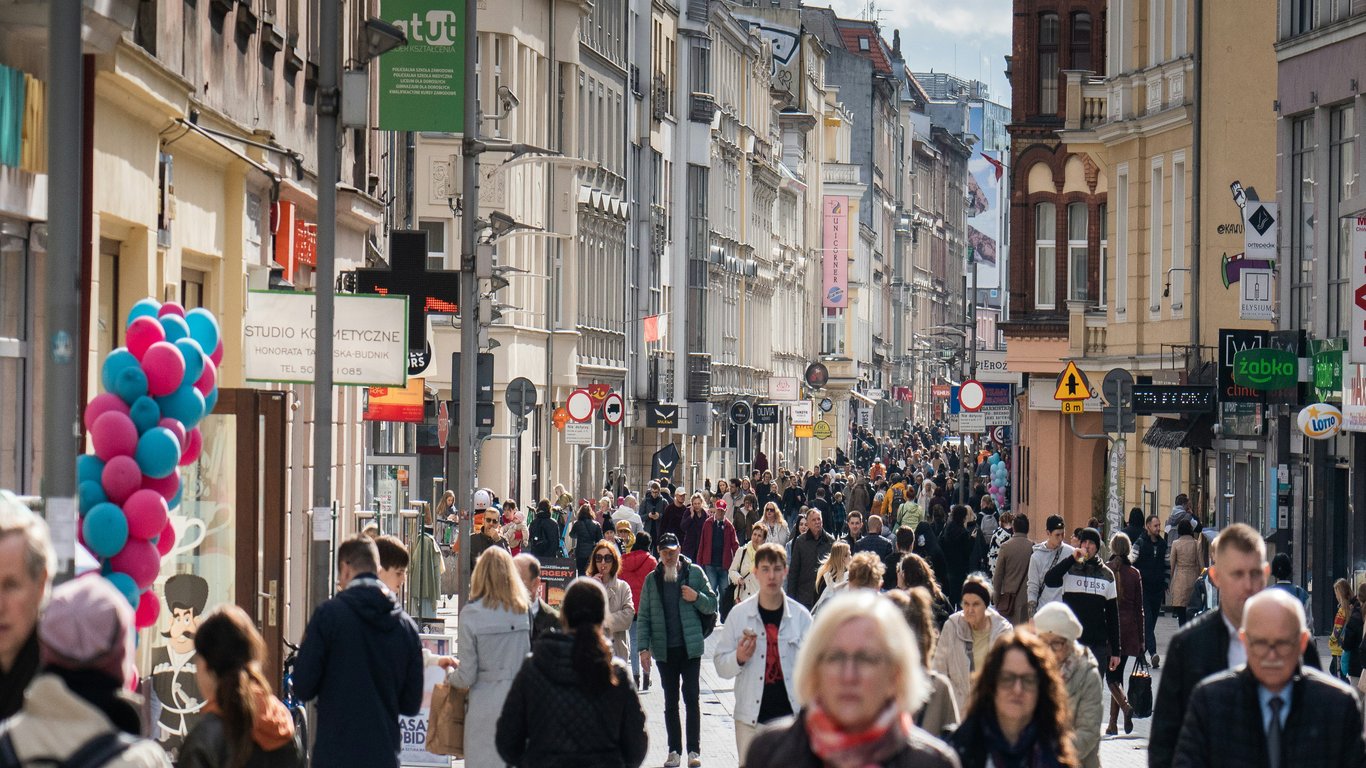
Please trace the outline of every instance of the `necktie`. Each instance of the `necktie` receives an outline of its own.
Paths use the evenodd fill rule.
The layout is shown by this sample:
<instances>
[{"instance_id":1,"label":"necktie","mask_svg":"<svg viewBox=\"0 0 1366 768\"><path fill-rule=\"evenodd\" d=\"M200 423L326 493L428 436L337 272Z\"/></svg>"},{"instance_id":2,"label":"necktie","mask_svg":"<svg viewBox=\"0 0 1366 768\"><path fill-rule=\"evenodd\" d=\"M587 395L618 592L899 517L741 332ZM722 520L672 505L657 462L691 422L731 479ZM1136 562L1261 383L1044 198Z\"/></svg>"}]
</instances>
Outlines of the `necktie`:
<instances>
[{"instance_id":1,"label":"necktie","mask_svg":"<svg viewBox=\"0 0 1366 768\"><path fill-rule=\"evenodd\" d=\"M1268 701L1271 711L1271 719L1267 731L1266 739L1270 768L1281 768L1282 758L1281 744L1282 728L1280 712L1284 702L1280 697L1273 697Z\"/></svg>"}]
</instances>

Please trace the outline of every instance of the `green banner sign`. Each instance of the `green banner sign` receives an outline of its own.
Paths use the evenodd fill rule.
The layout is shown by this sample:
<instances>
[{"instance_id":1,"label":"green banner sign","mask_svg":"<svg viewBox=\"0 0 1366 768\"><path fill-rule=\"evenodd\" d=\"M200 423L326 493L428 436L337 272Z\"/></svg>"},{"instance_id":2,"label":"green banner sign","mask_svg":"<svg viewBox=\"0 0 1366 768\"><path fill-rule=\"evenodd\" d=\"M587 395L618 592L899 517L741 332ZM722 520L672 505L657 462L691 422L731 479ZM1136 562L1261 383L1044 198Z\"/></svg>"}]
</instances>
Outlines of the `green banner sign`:
<instances>
[{"instance_id":1,"label":"green banner sign","mask_svg":"<svg viewBox=\"0 0 1366 768\"><path fill-rule=\"evenodd\" d=\"M1265 391L1280 389L1294 386L1298 379L1298 358L1293 354L1282 350L1267 348L1243 349L1234 355L1232 375L1234 383L1254 390Z\"/></svg>"},{"instance_id":2,"label":"green banner sign","mask_svg":"<svg viewBox=\"0 0 1366 768\"><path fill-rule=\"evenodd\" d=\"M1341 402L1343 385L1343 353L1346 345L1344 339L1330 339L1310 341L1313 364L1313 383L1318 400L1330 402Z\"/></svg>"},{"instance_id":3,"label":"green banner sign","mask_svg":"<svg viewBox=\"0 0 1366 768\"><path fill-rule=\"evenodd\" d=\"M465 72L464 59L467 40L475 37L465 29L465 0L383 0L381 18L404 30L409 43L380 56L379 100L380 128L384 130L458 132L463 131Z\"/></svg>"}]
</instances>

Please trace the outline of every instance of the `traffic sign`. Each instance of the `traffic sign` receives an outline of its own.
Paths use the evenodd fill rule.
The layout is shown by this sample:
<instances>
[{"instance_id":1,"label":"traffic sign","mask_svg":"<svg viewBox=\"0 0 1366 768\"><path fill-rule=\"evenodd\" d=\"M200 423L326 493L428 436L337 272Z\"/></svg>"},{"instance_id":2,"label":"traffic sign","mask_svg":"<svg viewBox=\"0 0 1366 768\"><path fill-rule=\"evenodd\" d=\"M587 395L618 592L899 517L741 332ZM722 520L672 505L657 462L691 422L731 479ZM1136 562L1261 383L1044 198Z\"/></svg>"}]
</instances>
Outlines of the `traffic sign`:
<instances>
[{"instance_id":1,"label":"traffic sign","mask_svg":"<svg viewBox=\"0 0 1366 768\"><path fill-rule=\"evenodd\" d=\"M594 401L587 389L576 389L567 397L566 406L569 417L576 422L583 423L591 420L594 407Z\"/></svg>"},{"instance_id":2,"label":"traffic sign","mask_svg":"<svg viewBox=\"0 0 1366 768\"><path fill-rule=\"evenodd\" d=\"M1086 376L1076 365L1074 361L1068 361L1067 365L1057 379L1057 385L1055 390L1054 399L1060 401L1081 401L1094 397ZM1080 411L1070 411L1064 410L1064 412L1082 412Z\"/></svg>"},{"instance_id":3,"label":"traffic sign","mask_svg":"<svg viewBox=\"0 0 1366 768\"><path fill-rule=\"evenodd\" d=\"M505 404L515 417L526 417L534 411L537 405L537 393L534 384L528 379L524 377L518 377L508 383L505 393Z\"/></svg>"},{"instance_id":4,"label":"traffic sign","mask_svg":"<svg viewBox=\"0 0 1366 768\"><path fill-rule=\"evenodd\" d=\"M440 447L444 450L448 442L450 422L447 401L441 399L438 403L437 425L438 429L438 439Z\"/></svg>"},{"instance_id":5,"label":"traffic sign","mask_svg":"<svg viewBox=\"0 0 1366 768\"><path fill-rule=\"evenodd\" d=\"M756 425L778 424L779 420L779 406L776 404L756 404L754 408L753 418Z\"/></svg>"},{"instance_id":6,"label":"traffic sign","mask_svg":"<svg viewBox=\"0 0 1366 768\"><path fill-rule=\"evenodd\" d=\"M747 425L751 420L752 416L752 409L749 403L743 400L737 400L730 405L729 412L729 418L732 424L739 426Z\"/></svg>"},{"instance_id":7,"label":"traffic sign","mask_svg":"<svg viewBox=\"0 0 1366 768\"><path fill-rule=\"evenodd\" d=\"M616 392L611 392L605 396L603 401L602 410L605 422L611 426L616 426L620 424L624 418L625 413L624 402L621 394Z\"/></svg>"},{"instance_id":8,"label":"traffic sign","mask_svg":"<svg viewBox=\"0 0 1366 768\"><path fill-rule=\"evenodd\" d=\"M986 431L985 414L974 412L967 412L959 414L959 423L958 432L966 434L980 434Z\"/></svg>"},{"instance_id":9,"label":"traffic sign","mask_svg":"<svg viewBox=\"0 0 1366 768\"><path fill-rule=\"evenodd\" d=\"M964 382L959 388L959 402L963 410L970 412L976 412L981 409L985 401L985 390L980 382L971 379Z\"/></svg>"},{"instance_id":10,"label":"traffic sign","mask_svg":"<svg viewBox=\"0 0 1366 768\"><path fill-rule=\"evenodd\" d=\"M832 429L828 421L822 420L818 420L813 426L813 436L817 439L823 440L829 438L832 433Z\"/></svg>"},{"instance_id":11,"label":"traffic sign","mask_svg":"<svg viewBox=\"0 0 1366 768\"><path fill-rule=\"evenodd\" d=\"M1062 414L1079 414L1084 413L1085 400L1064 400L1062 403Z\"/></svg>"},{"instance_id":12,"label":"traffic sign","mask_svg":"<svg viewBox=\"0 0 1366 768\"><path fill-rule=\"evenodd\" d=\"M563 434L566 444L573 445L592 445L592 425L585 423L572 423L566 424Z\"/></svg>"}]
</instances>

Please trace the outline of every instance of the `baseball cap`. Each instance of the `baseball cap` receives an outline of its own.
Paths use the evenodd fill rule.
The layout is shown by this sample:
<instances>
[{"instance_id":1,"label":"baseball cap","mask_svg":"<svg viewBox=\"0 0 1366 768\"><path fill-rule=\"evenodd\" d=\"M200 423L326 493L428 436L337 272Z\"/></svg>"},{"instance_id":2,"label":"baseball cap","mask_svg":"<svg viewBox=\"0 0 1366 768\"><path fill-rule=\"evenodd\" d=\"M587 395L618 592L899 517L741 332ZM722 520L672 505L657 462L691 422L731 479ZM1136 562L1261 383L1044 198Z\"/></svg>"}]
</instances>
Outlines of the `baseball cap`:
<instances>
[{"instance_id":1,"label":"baseball cap","mask_svg":"<svg viewBox=\"0 0 1366 768\"><path fill-rule=\"evenodd\" d=\"M1065 522L1061 516L1057 515L1050 515L1046 521L1046 531L1051 533L1056 530L1062 530L1066 527Z\"/></svg>"},{"instance_id":2,"label":"baseball cap","mask_svg":"<svg viewBox=\"0 0 1366 768\"><path fill-rule=\"evenodd\" d=\"M715 501L715 505L718 509L725 510L727 507L727 503L723 500L719 499Z\"/></svg>"},{"instance_id":3,"label":"baseball cap","mask_svg":"<svg viewBox=\"0 0 1366 768\"><path fill-rule=\"evenodd\" d=\"M659 549L676 549L680 548L680 544L676 535L672 533L665 533L660 538L658 546Z\"/></svg>"}]
</instances>

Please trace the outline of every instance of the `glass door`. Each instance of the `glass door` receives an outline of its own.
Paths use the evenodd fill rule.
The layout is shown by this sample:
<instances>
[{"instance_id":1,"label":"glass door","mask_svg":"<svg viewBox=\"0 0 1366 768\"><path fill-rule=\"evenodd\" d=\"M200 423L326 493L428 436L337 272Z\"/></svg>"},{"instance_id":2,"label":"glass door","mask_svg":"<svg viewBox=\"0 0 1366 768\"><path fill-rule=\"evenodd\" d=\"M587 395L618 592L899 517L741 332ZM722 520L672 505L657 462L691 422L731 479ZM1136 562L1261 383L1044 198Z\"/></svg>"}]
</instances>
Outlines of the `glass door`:
<instances>
[{"instance_id":1,"label":"glass door","mask_svg":"<svg viewBox=\"0 0 1366 768\"><path fill-rule=\"evenodd\" d=\"M400 534L398 512L412 507L412 500L416 497L417 457L387 456L371 456L366 459L366 507L376 514L381 534Z\"/></svg>"}]
</instances>

